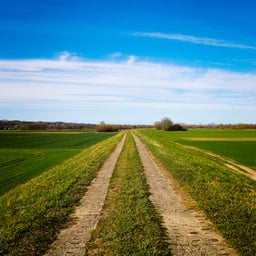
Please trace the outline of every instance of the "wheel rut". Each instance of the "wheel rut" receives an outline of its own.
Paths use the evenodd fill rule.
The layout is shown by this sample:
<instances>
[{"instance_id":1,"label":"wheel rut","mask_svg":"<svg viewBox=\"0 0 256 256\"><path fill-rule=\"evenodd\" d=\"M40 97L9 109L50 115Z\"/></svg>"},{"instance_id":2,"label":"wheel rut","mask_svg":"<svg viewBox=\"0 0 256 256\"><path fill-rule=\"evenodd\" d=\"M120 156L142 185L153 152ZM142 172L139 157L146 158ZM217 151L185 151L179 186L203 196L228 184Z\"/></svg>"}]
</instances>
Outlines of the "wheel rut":
<instances>
[{"instance_id":1,"label":"wheel rut","mask_svg":"<svg viewBox=\"0 0 256 256\"><path fill-rule=\"evenodd\" d=\"M145 147L137 136L133 134L144 169L145 174L149 185L151 194L150 199L163 219L163 226L167 229L172 255L177 256L222 256L226 255L235 256L239 255L233 248L229 246L223 238L215 229L212 223L207 219L203 213L188 206L188 204L184 202L186 195L185 195L174 188L176 187L175 183L166 171L161 166L157 164L152 155Z\"/></svg>"},{"instance_id":2,"label":"wheel rut","mask_svg":"<svg viewBox=\"0 0 256 256\"><path fill-rule=\"evenodd\" d=\"M85 254L86 244L90 239L92 230L96 227L105 199L107 192L110 180L118 158L123 147L126 135L122 139L118 144L115 150L102 166L96 178L92 182L81 201L78 207L76 207L75 211L72 215L72 223L66 228L61 230L58 237L51 245L45 256L81 256Z\"/></svg>"}]
</instances>

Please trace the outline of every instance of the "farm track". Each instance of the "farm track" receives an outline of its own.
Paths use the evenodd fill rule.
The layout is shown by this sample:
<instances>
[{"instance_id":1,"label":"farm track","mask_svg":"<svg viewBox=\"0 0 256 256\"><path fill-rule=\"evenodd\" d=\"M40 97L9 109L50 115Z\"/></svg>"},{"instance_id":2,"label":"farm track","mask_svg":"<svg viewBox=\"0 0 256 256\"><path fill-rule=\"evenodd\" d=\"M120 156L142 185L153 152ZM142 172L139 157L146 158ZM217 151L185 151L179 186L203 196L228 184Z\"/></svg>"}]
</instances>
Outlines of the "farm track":
<instances>
[{"instance_id":1,"label":"farm track","mask_svg":"<svg viewBox=\"0 0 256 256\"><path fill-rule=\"evenodd\" d=\"M234 249L229 246L222 237L215 229L213 225L205 216L205 215L196 208L192 199L181 190L169 173L160 166L149 151L147 150L138 137L133 134L140 158L144 167L145 176L149 185L151 194L150 199L163 219L163 225L166 229L168 234L171 251L173 256L222 256L227 255L234 256L238 256ZM51 245L49 251L43 256L63 256L67 255L80 256L85 255L86 245L90 238L91 232L97 225L107 192L110 180L117 161L125 141L125 135L117 146L115 150L102 167L97 176L93 181L72 216L72 222L66 228L61 231L56 241Z\"/></svg>"},{"instance_id":2,"label":"farm track","mask_svg":"<svg viewBox=\"0 0 256 256\"><path fill-rule=\"evenodd\" d=\"M142 163L144 167L145 174L149 185L151 194L150 198L163 219L163 224L167 230L172 254L175 256L222 256L226 255L235 256L239 255L228 245L223 238L214 228L213 224L207 219L203 213L193 207L193 200L181 190L172 178L169 173L157 164L152 155L145 147L137 136L133 135L135 140Z\"/></svg>"},{"instance_id":3,"label":"farm track","mask_svg":"<svg viewBox=\"0 0 256 256\"><path fill-rule=\"evenodd\" d=\"M97 177L93 180L87 191L82 199L81 198L80 204L72 215L72 223L66 228L60 231L60 233L57 239L50 247L48 251L44 256L67 256L65 255L74 256L81 256L85 254L85 249L86 244L89 240L91 235L91 231L94 229L98 222L98 219L102 209L107 192L110 180L118 158L123 147L125 139L124 135L122 139L118 144L114 151L104 164L98 173Z\"/></svg>"}]
</instances>

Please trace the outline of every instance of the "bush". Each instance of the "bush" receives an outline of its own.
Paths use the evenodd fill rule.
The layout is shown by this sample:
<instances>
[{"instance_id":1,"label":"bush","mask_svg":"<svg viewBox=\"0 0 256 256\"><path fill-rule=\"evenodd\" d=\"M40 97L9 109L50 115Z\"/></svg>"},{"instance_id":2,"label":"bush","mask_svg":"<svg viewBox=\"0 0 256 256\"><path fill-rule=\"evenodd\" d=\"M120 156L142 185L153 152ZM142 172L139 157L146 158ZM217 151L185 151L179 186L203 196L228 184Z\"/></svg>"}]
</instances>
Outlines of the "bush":
<instances>
[{"instance_id":1,"label":"bush","mask_svg":"<svg viewBox=\"0 0 256 256\"><path fill-rule=\"evenodd\" d=\"M96 125L96 131L99 132L116 132L120 129L120 125L107 124L103 122L99 123L101 124Z\"/></svg>"},{"instance_id":2,"label":"bush","mask_svg":"<svg viewBox=\"0 0 256 256\"><path fill-rule=\"evenodd\" d=\"M173 122L168 118L163 118L160 123L160 126L162 130L167 131L171 130L172 126L173 126Z\"/></svg>"},{"instance_id":3,"label":"bush","mask_svg":"<svg viewBox=\"0 0 256 256\"><path fill-rule=\"evenodd\" d=\"M158 121L157 120L154 124L154 128L157 130L161 130L161 123Z\"/></svg>"},{"instance_id":4,"label":"bush","mask_svg":"<svg viewBox=\"0 0 256 256\"><path fill-rule=\"evenodd\" d=\"M157 120L154 124L154 128L157 130L172 131L186 131L186 129L179 124L173 124L173 122L168 118L167 117L163 118L160 122L158 121Z\"/></svg>"}]
</instances>

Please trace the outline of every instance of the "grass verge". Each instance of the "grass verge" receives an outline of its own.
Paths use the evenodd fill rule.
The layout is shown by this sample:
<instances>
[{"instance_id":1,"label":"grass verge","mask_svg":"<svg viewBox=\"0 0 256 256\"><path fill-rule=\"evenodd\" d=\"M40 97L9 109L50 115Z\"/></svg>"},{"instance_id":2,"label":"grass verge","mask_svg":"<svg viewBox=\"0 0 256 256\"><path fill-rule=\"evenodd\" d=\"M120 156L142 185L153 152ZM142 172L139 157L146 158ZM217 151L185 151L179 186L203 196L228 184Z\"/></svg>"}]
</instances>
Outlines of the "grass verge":
<instances>
[{"instance_id":1,"label":"grass verge","mask_svg":"<svg viewBox=\"0 0 256 256\"><path fill-rule=\"evenodd\" d=\"M87 255L120 255L125 256L138 255L170 255L164 229L162 228L160 218L149 199L149 189L143 174L143 168L134 142L130 133L128 133L126 142L120 156L111 181L110 187L103 211L103 214L96 229L93 233L90 241L88 245Z\"/></svg>"},{"instance_id":2,"label":"grass verge","mask_svg":"<svg viewBox=\"0 0 256 256\"><path fill-rule=\"evenodd\" d=\"M256 182L238 173L235 173L223 165L217 162L209 156L199 152L187 149L177 144L170 140L167 132L161 132L149 130L140 130L136 132L155 157L162 163L166 170L170 171L174 177L197 202L200 208L206 213L208 217L217 227L234 248L243 255L250 256L256 254L256 242L255 238L256 222Z\"/></svg>"},{"instance_id":3,"label":"grass verge","mask_svg":"<svg viewBox=\"0 0 256 256\"><path fill-rule=\"evenodd\" d=\"M79 154L57 166L47 171L33 179L11 190L0 197L0 255L40 255L46 250L48 245L56 238L57 230L65 224L74 206L79 200L103 163L115 147L122 135L119 134L84 150Z\"/></svg>"}]
</instances>

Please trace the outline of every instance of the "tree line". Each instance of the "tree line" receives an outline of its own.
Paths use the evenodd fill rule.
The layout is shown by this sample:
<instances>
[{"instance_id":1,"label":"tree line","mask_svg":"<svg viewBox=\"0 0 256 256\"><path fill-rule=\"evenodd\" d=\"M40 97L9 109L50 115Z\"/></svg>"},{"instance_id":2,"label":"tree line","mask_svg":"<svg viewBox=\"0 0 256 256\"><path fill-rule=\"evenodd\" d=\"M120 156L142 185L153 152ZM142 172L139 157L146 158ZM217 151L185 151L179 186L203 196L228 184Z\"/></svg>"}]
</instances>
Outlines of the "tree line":
<instances>
[{"instance_id":1,"label":"tree line","mask_svg":"<svg viewBox=\"0 0 256 256\"><path fill-rule=\"evenodd\" d=\"M103 121L101 123L95 126L96 131L99 132L116 132L122 130L132 129L143 128L152 128L152 125L140 125L118 124L108 124Z\"/></svg>"},{"instance_id":2,"label":"tree line","mask_svg":"<svg viewBox=\"0 0 256 256\"><path fill-rule=\"evenodd\" d=\"M79 130L86 129L95 129L99 132L106 132L117 131L127 129L146 128L150 128L154 127L155 129L169 131L176 131L190 129L198 128L215 129L256 129L256 124L248 124L244 123L232 124L217 124L213 123L209 124L189 124L191 125L183 124L174 124L170 119L165 117L161 121L157 121L152 125L140 125L118 124L106 124L104 121L99 124L86 123L58 122L41 122L43 121L36 122L30 121L8 120L0 120L0 130L70 130L75 129Z\"/></svg>"},{"instance_id":3,"label":"tree line","mask_svg":"<svg viewBox=\"0 0 256 256\"><path fill-rule=\"evenodd\" d=\"M29 121L9 120L0 120L0 130L73 130L92 129L97 131L100 132L112 132L126 129L147 128L152 128L152 125L144 125L114 124L107 124L104 122L99 123L101 124L82 123L78 123L58 122L42 122L44 121L36 122Z\"/></svg>"},{"instance_id":4,"label":"tree line","mask_svg":"<svg viewBox=\"0 0 256 256\"><path fill-rule=\"evenodd\" d=\"M0 120L0 129L3 130L58 130L75 129L79 129L77 130L84 129L95 129L95 124L83 123L77 123L57 122L35 122L31 121L7 120Z\"/></svg>"}]
</instances>

